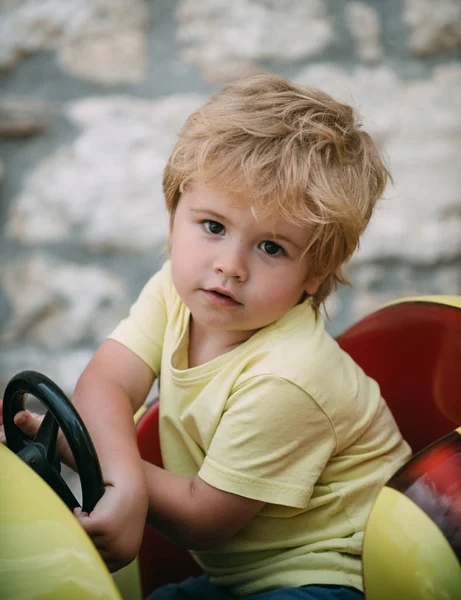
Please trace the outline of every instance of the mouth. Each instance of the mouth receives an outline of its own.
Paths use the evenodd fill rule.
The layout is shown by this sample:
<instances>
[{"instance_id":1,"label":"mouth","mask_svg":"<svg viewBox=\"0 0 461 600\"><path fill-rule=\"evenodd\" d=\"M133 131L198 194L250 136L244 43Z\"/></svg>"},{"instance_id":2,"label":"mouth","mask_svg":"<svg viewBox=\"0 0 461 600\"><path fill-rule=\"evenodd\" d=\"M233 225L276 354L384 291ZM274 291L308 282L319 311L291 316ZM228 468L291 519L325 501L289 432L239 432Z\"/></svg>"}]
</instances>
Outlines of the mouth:
<instances>
[{"instance_id":1,"label":"mouth","mask_svg":"<svg viewBox=\"0 0 461 600\"><path fill-rule=\"evenodd\" d=\"M241 303L236 300L232 293L227 290L220 288L212 288L208 289L204 289L205 293L210 297L214 299L220 303L224 303L227 305L240 305Z\"/></svg>"}]
</instances>

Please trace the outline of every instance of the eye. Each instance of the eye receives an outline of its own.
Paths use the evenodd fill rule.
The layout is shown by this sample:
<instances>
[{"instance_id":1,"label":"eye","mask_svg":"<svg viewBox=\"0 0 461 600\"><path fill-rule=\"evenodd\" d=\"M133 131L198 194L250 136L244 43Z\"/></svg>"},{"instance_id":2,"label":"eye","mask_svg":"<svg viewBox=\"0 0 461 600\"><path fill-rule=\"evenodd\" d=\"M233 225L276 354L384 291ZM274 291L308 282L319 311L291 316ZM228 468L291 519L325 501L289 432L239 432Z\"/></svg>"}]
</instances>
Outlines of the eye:
<instances>
[{"instance_id":1,"label":"eye","mask_svg":"<svg viewBox=\"0 0 461 600\"><path fill-rule=\"evenodd\" d=\"M205 220L204 219L203 224L207 232L214 235L222 235L225 233L225 229L223 225L221 223L211 220Z\"/></svg>"},{"instance_id":2,"label":"eye","mask_svg":"<svg viewBox=\"0 0 461 600\"><path fill-rule=\"evenodd\" d=\"M284 254L285 253L283 247L278 244L275 242L267 240L261 242L259 247L267 254L271 256L280 256Z\"/></svg>"}]
</instances>

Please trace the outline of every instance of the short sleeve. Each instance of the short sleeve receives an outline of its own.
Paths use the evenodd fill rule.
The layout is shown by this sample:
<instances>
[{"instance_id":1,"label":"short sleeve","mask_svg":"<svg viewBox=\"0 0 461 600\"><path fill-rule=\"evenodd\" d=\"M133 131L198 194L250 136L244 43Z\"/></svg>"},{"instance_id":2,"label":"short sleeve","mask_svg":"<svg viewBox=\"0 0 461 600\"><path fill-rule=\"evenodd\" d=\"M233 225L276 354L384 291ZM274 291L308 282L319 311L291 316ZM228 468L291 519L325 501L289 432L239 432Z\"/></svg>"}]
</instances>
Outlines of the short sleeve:
<instances>
[{"instance_id":1,"label":"short sleeve","mask_svg":"<svg viewBox=\"0 0 461 600\"><path fill-rule=\"evenodd\" d=\"M159 376L160 371L163 343L167 321L168 296L172 287L171 274L168 262L167 264L148 281L130 310L129 316L123 320L119 324L109 336L109 338L118 341L136 354Z\"/></svg>"},{"instance_id":2,"label":"short sleeve","mask_svg":"<svg viewBox=\"0 0 461 600\"><path fill-rule=\"evenodd\" d=\"M221 490L269 503L306 509L315 484L329 459L336 449L335 435L329 419L311 396L294 384L282 378L270 375L254 377L232 394L211 443L199 475L204 481Z\"/></svg>"}]
</instances>

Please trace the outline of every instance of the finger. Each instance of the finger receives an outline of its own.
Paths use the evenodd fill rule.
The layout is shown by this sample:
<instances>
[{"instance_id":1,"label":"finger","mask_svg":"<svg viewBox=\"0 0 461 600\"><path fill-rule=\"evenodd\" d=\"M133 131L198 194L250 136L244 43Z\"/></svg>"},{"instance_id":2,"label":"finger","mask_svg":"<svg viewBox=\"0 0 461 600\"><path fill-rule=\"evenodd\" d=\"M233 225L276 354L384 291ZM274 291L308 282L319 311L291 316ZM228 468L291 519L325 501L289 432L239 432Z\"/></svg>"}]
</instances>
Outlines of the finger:
<instances>
[{"instance_id":1,"label":"finger","mask_svg":"<svg viewBox=\"0 0 461 600\"><path fill-rule=\"evenodd\" d=\"M105 532L105 527L101 524L100 520L92 518L92 517L83 511L76 515L77 519L85 531L92 539L98 536L103 536Z\"/></svg>"},{"instance_id":2,"label":"finger","mask_svg":"<svg viewBox=\"0 0 461 600\"><path fill-rule=\"evenodd\" d=\"M15 415L14 419L14 423L28 436L32 436L36 434L40 426L42 419L37 415L28 411L20 411Z\"/></svg>"},{"instance_id":3,"label":"finger","mask_svg":"<svg viewBox=\"0 0 461 600\"><path fill-rule=\"evenodd\" d=\"M80 508L74 508L74 515L79 523L85 531L89 537L93 540L98 536L104 535L103 529L100 523L96 520L90 518L89 514L85 512Z\"/></svg>"}]
</instances>

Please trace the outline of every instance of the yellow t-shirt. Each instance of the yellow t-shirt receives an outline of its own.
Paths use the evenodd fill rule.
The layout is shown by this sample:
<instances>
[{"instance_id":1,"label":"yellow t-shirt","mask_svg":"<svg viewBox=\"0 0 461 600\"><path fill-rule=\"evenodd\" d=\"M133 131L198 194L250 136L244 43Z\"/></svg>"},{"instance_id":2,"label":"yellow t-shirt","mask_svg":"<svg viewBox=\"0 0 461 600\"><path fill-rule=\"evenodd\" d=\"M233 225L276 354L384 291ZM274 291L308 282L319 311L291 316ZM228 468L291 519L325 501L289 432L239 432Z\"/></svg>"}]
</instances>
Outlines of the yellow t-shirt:
<instances>
[{"instance_id":1,"label":"yellow t-shirt","mask_svg":"<svg viewBox=\"0 0 461 600\"><path fill-rule=\"evenodd\" d=\"M190 478L198 474L207 483L219 489L265 502L263 509L229 542L216 549L192 553L214 582L236 595L246 595L276 588L318 584L346 585L362 589L361 554L364 527L373 502L380 488L410 456L410 449L404 441L375 381L367 377L361 369L325 330L322 318L316 316L308 301L296 306L278 321L262 329L238 347L202 365L188 369L188 338L190 313L173 286L169 262L147 284L125 320L110 335L137 354L160 378L160 440L165 469Z\"/></svg>"}]
</instances>

